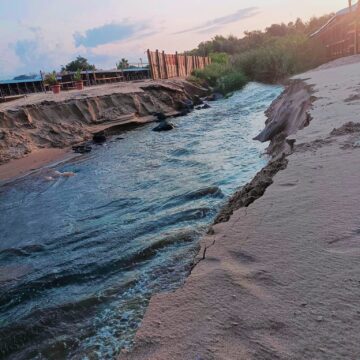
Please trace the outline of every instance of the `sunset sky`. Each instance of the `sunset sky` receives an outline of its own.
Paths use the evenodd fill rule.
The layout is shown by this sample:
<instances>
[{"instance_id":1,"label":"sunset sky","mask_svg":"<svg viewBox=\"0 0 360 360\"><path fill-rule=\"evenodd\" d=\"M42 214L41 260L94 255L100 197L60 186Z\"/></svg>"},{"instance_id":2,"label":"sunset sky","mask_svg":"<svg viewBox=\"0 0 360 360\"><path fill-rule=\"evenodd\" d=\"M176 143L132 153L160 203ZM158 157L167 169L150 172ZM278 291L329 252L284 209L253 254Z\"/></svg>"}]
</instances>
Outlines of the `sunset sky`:
<instances>
[{"instance_id":1,"label":"sunset sky","mask_svg":"<svg viewBox=\"0 0 360 360\"><path fill-rule=\"evenodd\" d=\"M241 36L245 30L263 29L272 23L294 21L298 16L306 20L315 15L321 15L339 10L347 5L347 0L206 0L146 0L12 0L0 0L0 78L8 78L18 74L58 69L78 55L85 56L99 68L114 68L116 61L124 56L132 62L138 62L141 57L146 62L146 48L166 50L168 52L188 50L196 47L199 42L209 39L217 34Z\"/></svg>"}]
</instances>

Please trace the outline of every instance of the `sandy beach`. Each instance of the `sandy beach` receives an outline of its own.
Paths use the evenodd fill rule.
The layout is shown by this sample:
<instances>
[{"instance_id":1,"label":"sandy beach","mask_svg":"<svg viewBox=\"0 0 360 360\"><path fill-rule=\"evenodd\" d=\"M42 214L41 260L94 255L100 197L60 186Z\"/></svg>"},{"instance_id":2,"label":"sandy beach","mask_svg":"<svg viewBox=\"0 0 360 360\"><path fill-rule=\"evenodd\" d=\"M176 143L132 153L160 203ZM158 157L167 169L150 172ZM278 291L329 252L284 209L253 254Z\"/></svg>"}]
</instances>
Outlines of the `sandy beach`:
<instances>
[{"instance_id":1,"label":"sandy beach","mask_svg":"<svg viewBox=\"0 0 360 360\"><path fill-rule=\"evenodd\" d=\"M263 196L250 204L235 211L229 221L215 225L211 234L203 238L197 264L183 287L171 293L163 293L153 297L135 341L135 348L130 352L121 354L119 359L203 359L285 359L358 359L360 352L359 338L360 326L359 300L360 254L359 240L360 194L358 175L360 164L360 78L359 55L339 60L315 70L296 77L312 88L311 123L288 138L288 143L293 144L286 168L278 172ZM294 101L293 107L300 106Z\"/></svg>"}]
</instances>

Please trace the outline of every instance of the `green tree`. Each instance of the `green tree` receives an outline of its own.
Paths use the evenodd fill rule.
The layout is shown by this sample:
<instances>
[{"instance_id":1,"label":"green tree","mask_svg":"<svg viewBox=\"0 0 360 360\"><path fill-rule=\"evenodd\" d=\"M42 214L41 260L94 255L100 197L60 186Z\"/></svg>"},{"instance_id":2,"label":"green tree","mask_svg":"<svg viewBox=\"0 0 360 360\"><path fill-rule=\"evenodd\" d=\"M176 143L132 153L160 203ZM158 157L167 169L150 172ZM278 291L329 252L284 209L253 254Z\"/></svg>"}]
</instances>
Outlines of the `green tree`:
<instances>
[{"instance_id":1,"label":"green tree","mask_svg":"<svg viewBox=\"0 0 360 360\"><path fill-rule=\"evenodd\" d=\"M116 66L118 70L122 70L128 68L129 68L129 63L127 59L123 58L116 64Z\"/></svg>"},{"instance_id":2,"label":"green tree","mask_svg":"<svg viewBox=\"0 0 360 360\"><path fill-rule=\"evenodd\" d=\"M85 71L87 70L92 71L96 70L96 69L95 65L93 65L89 64L88 60L85 58L81 56L78 56L76 59L68 63L67 65L63 66L62 65L61 71L64 72L64 71L75 72L78 70Z\"/></svg>"}]
</instances>

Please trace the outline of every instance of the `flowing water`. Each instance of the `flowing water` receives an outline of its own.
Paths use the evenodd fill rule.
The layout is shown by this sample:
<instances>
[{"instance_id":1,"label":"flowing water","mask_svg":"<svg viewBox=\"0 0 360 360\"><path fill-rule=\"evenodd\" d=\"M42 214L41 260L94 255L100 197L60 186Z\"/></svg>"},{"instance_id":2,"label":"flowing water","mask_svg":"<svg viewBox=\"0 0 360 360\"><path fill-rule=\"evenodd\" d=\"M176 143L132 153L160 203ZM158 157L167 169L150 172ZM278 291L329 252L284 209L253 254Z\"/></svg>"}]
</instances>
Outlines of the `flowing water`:
<instances>
[{"instance_id":1,"label":"flowing water","mask_svg":"<svg viewBox=\"0 0 360 360\"><path fill-rule=\"evenodd\" d=\"M282 90L280 86L269 86L252 83L230 98L213 103L211 109L196 111L185 117L174 119L177 128L171 132L157 133L151 131L154 124L128 131L110 140L106 145L96 147L92 153L55 167L55 170L76 172L76 176L48 181L44 178L53 170L44 170L0 188L0 359L113 359L121 348L129 347L152 294L176 289L183 283L198 249L198 241L214 218L219 208L236 189L250 180L267 162L261 155L265 146L251 139L264 127L264 111Z\"/></svg>"}]
</instances>

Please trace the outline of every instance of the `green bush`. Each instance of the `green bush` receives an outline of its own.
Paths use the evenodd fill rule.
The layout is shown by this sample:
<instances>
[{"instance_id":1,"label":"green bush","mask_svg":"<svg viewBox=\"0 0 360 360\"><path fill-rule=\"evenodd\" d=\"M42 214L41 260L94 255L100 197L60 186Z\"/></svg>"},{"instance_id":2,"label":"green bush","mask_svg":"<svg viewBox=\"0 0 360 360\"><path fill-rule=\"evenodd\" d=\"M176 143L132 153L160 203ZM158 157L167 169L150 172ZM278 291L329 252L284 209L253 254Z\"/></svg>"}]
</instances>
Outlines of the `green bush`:
<instances>
[{"instance_id":1,"label":"green bush","mask_svg":"<svg viewBox=\"0 0 360 360\"><path fill-rule=\"evenodd\" d=\"M326 53L323 46L318 46L316 42L308 40L305 35L292 35L272 40L273 41L265 46L254 49L232 57L231 63L234 68L244 73L250 80L268 83L274 83L280 81L289 76L308 70L317 66L324 62L326 58Z\"/></svg>"},{"instance_id":2,"label":"green bush","mask_svg":"<svg viewBox=\"0 0 360 360\"><path fill-rule=\"evenodd\" d=\"M77 81L82 81L82 77L81 70L79 69L75 72L74 76L74 80Z\"/></svg>"},{"instance_id":3,"label":"green bush","mask_svg":"<svg viewBox=\"0 0 360 360\"><path fill-rule=\"evenodd\" d=\"M218 79L228 74L232 71L232 70L231 66L226 64L226 65L218 63L211 63L211 64L207 66L203 69L197 69L193 71L192 75L200 79L205 81L209 86L215 87L217 84Z\"/></svg>"},{"instance_id":4,"label":"green bush","mask_svg":"<svg viewBox=\"0 0 360 360\"><path fill-rule=\"evenodd\" d=\"M55 85L57 85L59 83L57 78L57 74L54 70L53 72L46 74L44 80L45 83L50 86Z\"/></svg>"},{"instance_id":5,"label":"green bush","mask_svg":"<svg viewBox=\"0 0 360 360\"><path fill-rule=\"evenodd\" d=\"M273 83L278 81L293 73L293 63L289 55L276 48L261 48L249 51L241 55L238 55L233 61L233 66L240 71L242 71L250 80L268 83Z\"/></svg>"},{"instance_id":6,"label":"green bush","mask_svg":"<svg viewBox=\"0 0 360 360\"><path fill-rule=\"evenodd\" d=\"M310 39L304 34L291 34L286 36L269 38L260 46L229 57L226 53L214 53L210 54L212 63L205 68L193 71L193 77L203 85L207 85L224 94L240 89L245 85L247 81L255 81L267 83L277 83L292 75L306 71L326 62L326 49L322 45L315 41Z\"/></svg>"},{"instance_id":7,"label":"green bush","mask_svg":"<svg viewBox=\"0 0 360 360\"><path fill-rule=\"evenodd\" d=\"M225 95L240 89L247 84L247 79L243 73L239 72L232 71L232 72L223 76L218 79L216 87L216 91L217 91Z\"/></svg>"},{"instance_id":8,"label":"green bush","mask_svg":"<svg viewBox=\"0 0 360 360\"><path fill-rule=\"evenodd\" d=\"M229 62L229 56L223 53L211 54L212 63L203 69L197 69L193 71L192 76L189 80L198 83L212 87L216 91L221 93L225 95L230 92L241 89L247 82L247 79L241 71L235 69Z\"/></svg>"},{"instance_id":9,"label":"green bush","mask_svg":"<svg viewBox=\"0 0 360 360\"><path fill-rule=\"evenodd\" d=\"M216 63L225 65L229 63L229 59L230 59L229 55L226 53L223 52L219 53L211 53L209 56L211 60L212 63Z\"/></svg>"},{"instance_id":10,"label":"green bush","mask_svg":"<svg viewBox=\"0 0 360 360\"><path fill-rule=\"evenodd\" d=\"M192 75L188 77L187 80L196 85L203 87L207 87L207 85L208 85L206 81L195 76Z\"/></svg>"}]
</instances>

